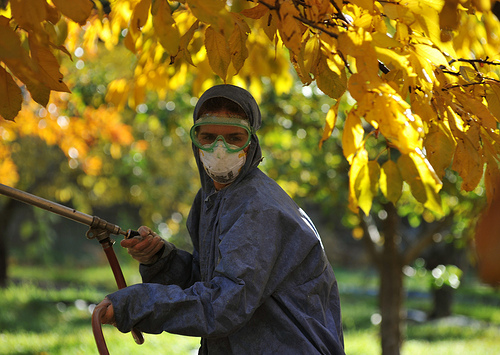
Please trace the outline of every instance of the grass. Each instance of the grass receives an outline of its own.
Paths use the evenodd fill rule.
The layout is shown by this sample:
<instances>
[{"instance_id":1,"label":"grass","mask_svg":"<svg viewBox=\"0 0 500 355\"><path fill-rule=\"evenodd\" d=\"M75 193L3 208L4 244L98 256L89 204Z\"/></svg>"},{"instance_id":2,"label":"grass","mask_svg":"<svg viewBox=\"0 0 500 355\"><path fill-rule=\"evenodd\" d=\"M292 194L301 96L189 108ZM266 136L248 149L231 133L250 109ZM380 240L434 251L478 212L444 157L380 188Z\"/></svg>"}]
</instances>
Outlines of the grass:
<instances>
[{"instance_id":1,"label":"grass","mask_svg":"<svg viewBox=\"0 0 500 355\"><path fill-rule=\"evenodd\" d=\"M406 322L405 327L405 339L401 353L405 355L421 354L432 355L471 355L500 354L500 293L496 289L480 284L476 279L472 278L464 281L463 285L457 290L453 309L454 315L448 318L438 320L422 322ZM378 337L379 327L373 324L370 317L378 312L376 292L378 285L376 274L372 272L347 270L338 269L336 273L340 288L346 353L350 355L377 355L381 353L380 341ZM428 312L432 309L432 300L428 291L428 280L424 278L406 278L405 282L407 289L406 309Z\"/></svg>"},{"instance_id":2,"label":"grass","mask_svg":"<svg viewBox=\"0 0 500 355\"><path fill-rule=\"evenodd\" d=\"M0 290L0 355L41 354L97 354L90 321L92 306L101 301L106 295L116 289L109 267L75 268L26 267L17 265L9 269L12 282L6 289ZM407 322L406 335L402 350L402 355L423 354L449 355L500 354L500 296L497 291L472 280L464 284L457 292L454 309L455 317L429 322ZM372 272L336 269L341 295L346 353L352 355L380 355L379 328L371 322L372 315L377 313L377 277ZM111 326L103 326L104 335L111 354L196 354L200 339L169 334L153 335L145 334L145 345L136 345L130 334L123 334ZM406 283L410 292L406 304L406 308L427 312L432 306L425 281L409 278ZM126 265L123 270L129 284L141 282L135 265Z\"/></svg>"}]
</instances>

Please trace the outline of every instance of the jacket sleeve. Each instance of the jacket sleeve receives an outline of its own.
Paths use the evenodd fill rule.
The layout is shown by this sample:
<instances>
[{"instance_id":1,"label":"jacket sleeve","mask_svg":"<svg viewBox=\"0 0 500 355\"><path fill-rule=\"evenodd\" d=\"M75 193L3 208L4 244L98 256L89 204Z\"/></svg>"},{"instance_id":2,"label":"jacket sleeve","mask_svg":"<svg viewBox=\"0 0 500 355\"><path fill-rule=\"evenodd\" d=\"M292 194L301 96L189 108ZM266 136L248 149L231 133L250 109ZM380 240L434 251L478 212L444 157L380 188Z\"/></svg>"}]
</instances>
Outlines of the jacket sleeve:
<instances>
[{"instance_id":1,"label":"jacket sleeve","mask_svg":"<svg viewBox=\"0 0 500 355\"><path fill-rule=\"evenodd\" d=\"M283 280L305 257L314 245L296 247L294 240L284 244L283 236L292 236L301 226L294 220L283 215L280 211L250 208L228 223L222 222L222 229L219 238L219 260L212 278L207 282L195 282L191 287L184 289L176 285L139 284L118 291L108 296L113 304L118 329L123 332L128 332L133 326L147 333L159 333L163 331L186 335L207 337L228 335L243 326L250 318L255 311ZM285 244L292 247L285 250Z\"/></svg>"},{"instance_id":2,"label":"jacket sleeve","mask_svg":"<svg viewBox=\"0 0 500 355\"><path fill-rule=\"evenodd\" d=\"M183 288L187 288L200 279L198 259L196 250L191 254L183 250L175 248L168 255L161 258L154 264L148 265L140 264L139 270L142 277L143 283L154 283L168 285L177 285Z\"/></svg>"}]
</instances>

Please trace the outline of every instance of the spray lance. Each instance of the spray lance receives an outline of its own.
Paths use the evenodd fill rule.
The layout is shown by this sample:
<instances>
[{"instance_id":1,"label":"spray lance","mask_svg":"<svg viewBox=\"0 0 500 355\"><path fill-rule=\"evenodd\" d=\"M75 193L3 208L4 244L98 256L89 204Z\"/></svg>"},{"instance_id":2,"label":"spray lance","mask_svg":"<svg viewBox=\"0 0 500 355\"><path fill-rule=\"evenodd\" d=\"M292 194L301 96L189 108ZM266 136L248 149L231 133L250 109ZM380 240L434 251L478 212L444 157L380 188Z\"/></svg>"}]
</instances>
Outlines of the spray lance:
<instances>
[{"instance_id":1,"label":"spray lance","mask_svg":"<svg viewBox=\"0 0 500 355\"><path fill-rule=\"evenodd\" d=\"M106 255L119 289L125 288L127 285L118 261L112 247L114 242L110 237L111 234L118 235L123 235L126 240L140 234L138 232L130 229L126 231L122 229L118 226L108 222L96 216L91 216L68 207L11 187L0 184L0 193L6 196L20 201L30 205L38 207L72 220L89 226L89 230L85 233L88 239L97 239L101 245ZM94 310L92 317L92 324L93 332L100 355L105 355L109 354L102 331L99 311ZM141 332L136 329L132 329L132 334L137 344L141 344L145 341Z\"/></svg>"}]
</instances>

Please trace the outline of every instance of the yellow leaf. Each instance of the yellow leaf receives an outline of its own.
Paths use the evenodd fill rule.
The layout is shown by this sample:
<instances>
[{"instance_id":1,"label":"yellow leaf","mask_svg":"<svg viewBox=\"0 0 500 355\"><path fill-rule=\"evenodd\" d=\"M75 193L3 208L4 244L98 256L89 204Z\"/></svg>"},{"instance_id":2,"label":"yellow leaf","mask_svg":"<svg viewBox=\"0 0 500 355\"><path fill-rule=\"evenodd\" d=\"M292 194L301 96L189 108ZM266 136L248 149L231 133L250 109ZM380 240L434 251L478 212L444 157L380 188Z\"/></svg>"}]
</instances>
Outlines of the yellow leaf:
<instances>
[{"instance_id":1,"label":"yellow leaf","mask_svg":"<svg viewBox=\"0 0 500 355\"><path fill-rule=\"evenodd\" d=\"M360 74L357 73L350 75L348 83L348 89L350 94L356 101L360 102L364 99L363 98L367 93L367 91L365 87L365 82L364 77Z\"/></svg>"},{"instance_id":2,"label":"yellow leaf","mask_svg":"<svg viewBox=\"0 0 500 355\"><path fill-rule=\"evenodd\" d=\"M486 95L486 99L488 104L488 108L491 114L493 114L498 122L500 122L500 84L497 83L493 81L488 81L489 89L491 90L487 90Z\"/></svg>"},{"instance_id":3,"label":"yellow leaf","mask_svg":"<svg viewBox=\"0 0 500 355\"><path fill-rule=\"evenodd\" d=\"M59 70L60 66L58 61L49 48L39 44L33 38L33 36L29 36L29 42L32 58L37 66L39 77L41 82L50 89L53 90L63 92L71 92L67 86L63 81L63 76Z\"/></svg>"},{"instance_id":4,"label":"yellow leaf","mask_svg":"<svg viewBox=\"0 0 500 355\"><path fill-rule=\"evenodd\" d=\"M180 41L179 53L178 53L171 59L175 60L175 59L179 54L180 53L182 58L191 65L194 66L194 64L191 58L191 55L188 49L189 44L199 26L199 22L197 19L191 26L188 31L181 36Z\"/></svg>"},{"instance_id":5,"label":"yellow leaf","mask_svg":"<svg viewBox=\"0 0 500 355\"><path fill-rule=\"evenodd\" d=\"M231 60L231 56L229 46L224 36L215 30L211 26L206 29L205 34L205 44L210 65L215 74L216 74L225 82L227 74L228 67Z\"/></svg>"},{"instance_id":6,"label":"yellow leaf","mask_svg":"<svg viewBox=\"0 0 500 355\"><path fill-rule=\"evenodd\" d=\"M247 39L250 29L246 22L237 14L231 13L231 15L234 21L235 25L232 32L228 42L229 44L231 54L232 62L237 74L243 66L244 63L248 56L248 50L246 44Z\"/></svg>"},{"instance_id":7,"label":"yellow leaf","mask_svg":"<svg viewBox=\"0 0 500 355\"><path fill-rule=\"evenodd\" d=\"M422 155L415 152L407 154L402 154L399 158L397 164L400 172L403 178L410 186L413 196L427 208L437 214L441 215L442 213L441 201L438 193L442 186L442 183L435 173L432 167L426 159Z\"/></svg>"},{"instance_id":8,"label":"yellow leaf","mask_svg":"<svg viewBox=\"0 0 500 355\"><path fill-rule=\"evenodd\" d=\"M318 62L320 53L320 47L318 38L315 36L311 36L305 41L301 47L300 55L299 53L298 58L298 64L302 67L303 75L309 76L309 73L313 73L316 74L316 67L318 66Z\"/></svg>"},{"instance_id":9,"label":"yellow leaf","mask_svg":"<svg viewBox=\"0 0 500 355\"><path fill-rule=\"evenodd\" d=\"M445 133L441 127L435 128L427 134L424 141L424 145L429 162L434 168L438 177L442 178L444 175L446 170L451 164L455 150L455 143L450 134L450 132Z\"/></svg>"},{"instance_id":10,"label":"yellow leaf","mask_svg":"<svg viewBox=\"0 0 500 355\"><path fill-rule=\"evenodd\" d=\"M435 66L443 65L448 68L448 62L442 52L438 49L432 46L425 44L415 44L414 47L416 53L421 59L433 64Z\"/></svg>"},{"instance_id":11,"label":"yellow leaf","mask_svg":"<svg viewBox=\"0 0 500 355\"><path fill-rule=\"evenodd\" d=\"M357 192L356 183L358 176L363 168L368 164L368 154L365 149L361 149L355 156L351 165L349 173L349 207L352 211L357 213L359 208L358 197L357 199L358 194Z\"/></svg>"},{"instance_id":12,"label":"yellow leaf","mask_svg":"<svg viewBox=\"0 0 500 355\"><path fill-rule=\"evenodd\" d=\"M472 96L457 92L455 95L458 100L465 110L477 116L481 121L482 126L491 129L497 129L497 122L495 118L490 111L489 108Z\"/></svg>"},{"instance_id":13,"label":"yellow leaf","mask_svg":"<svg viewBox=\"0 0 500 355\"><path fill-rule=\"evenodd\" d=\"M459 71L463 78L469 83L476 83L482 80L480 73L474 69L470 67L466 66L459 66Z\"/></svg>"},{"instance_id":14,"label":"yellow leaf","mask_svg":"<svg viewBox=\"0 0 500 355\"><path fill-rule=\"evenodd\" d=\"M48 103L50 98L50 89L42 83L35 81L30 81L32 82L25 83L27 88L30 93L33 100L41 105L45 107Z\"/></svg>"},{"instance_id":15,"label":"yellow leaf","mask_svg":"<svg viewBox=\"0 0 500 355\"><path fill-rule=\"evenodd\" d=\"M376 196L378 192L380 173L380 167L377 161L370 161L362 167L356 177L355 186L356 197L357 197L359 207L361 208L366 215L369 215L373 201Z\"/></svg>"},{"instance_id":16,"label":"yellow leaf","mask_svg":"<svg viewBox=\"0 0 500 355\"><path fill-rule=\"evenodd\" d=\"M255 19L259 19L261 18L269 12L269 8L261 3L258 4L258 5L251 8L242 10L240 13L245 16L249 18Z\"/></svg>"},{"instance_id":17,"label":"yellow leaf","mask_svg":"<svg viewBox=\"0 0 500 355\"><path fill-rule=\"evenodd\" d=\"M12 15L16 21L23 29L28 30L34 30L41 31L41 22L45 20L47 16L46 7L46 0L11 0L10 4Z\"/></svg>"},{"instance_id":18,"label":"yellow leaf","mask_svg":"<svg viewBox=\"0 0 500 355\"><path fill-rule=\"evenodd\" d=\"M421 134L423 132L421 120L418 116L412 113L409 106L393 89L386 85L378 87L385 95L375 95L373 99L374 108L366 114L365 119L373 125L373 122L378 122L381 134L392 144L398 148L403 153L408 153L422 147Z\"/></svg>"},{"instance_id":19,"label":"yellow leaf","mask_svg":"<svg viewBox=\"0 0 500 355\"><path fill-rule=\"evenodd\" d=\"M389 160L383 164L381 168L380 183L380 188L384 196L391 202L395 205L401 196L402 192L403 182L400 172L396 163L393 160Z\"/></svg>"},{"instance_id":20,"label":"yellow leaf","mask_svg":"<svg viewBox=\"0 0 500 355\"><path fill-rule=\"evenodd\" d=\"M151 0L140 0L134 7L130 21L129 27L129 31L134 32L140 32L147 22L149 16L149 12L151 5ZM164 0L160 2L166 3ZM159 3L159 1L156 2Z\"/></svg>"},{"instance_id":21,"label":"yellow leaf","mask_svg":"<svg viewBox=\"0 0 500 355\"><path fill-rule=\"evenodd\" d=\"M494 149L488 141L487 143L488 149L484 149L485 157L487 164L484 179L487 199L490 203L493 198L499 194L500 190L500 171L498 165L498 161L499 157L496 153ZM488 140L483 138L485 142Z\"/></svg>"},{"instance_id":22,"label":"yellow leaf","mask_svg":"<svg viewBox=\"0 0 500 355\"><path fill-rule=\"evenodd\" d=\"M79 24L84 25L89 17L94 5L92 1L88 0L74 0L70 1L64 0L51 0L54 4L62 14Z\"/></svg>"},{"instance_id":23,"label":"yellow leaf","mask_svg":"<svg viewBox=\"0 0 500 355\"><path fill-rule=\"evenodd\" d=\"M37 75L34 70L35 66L31 59L28 55L26 51L22 46L18 36L8 27L8 23L0 25L0 58L15 76L25 84L34 101L45 107L49 101L50 93L50 89L38 80Z\"/></svg>"},{"instance_id":24,"label":"yellow leaf","mask_svg":"<svg viewBox=\"0 0 500 355\"><path fill-rule=\"evenodd\" d=\"M14 120L18 113L21 109L22 105L22 94L21 90L15 82L11 76L4 68L0 66L0 116L7 120Z\"/></svg>"},{"instance_id":25,"label":"yellow leaf","mask_svg":"<svg viewBox=\"0 0 500 355\"><path fill-rule=\"evenodd\" d=\"M109 83L108 86L106 96L105 98L107 102L113 103L118 110L123 109L127 101L130 89L126 79L116 79Z\"/></svg>"},{"instance_id":26,"label":"yellow leaf","mask_svg":"<svg viewBox=\"0 0 500 355\"><path fill-rule=\"evenodd\" d=\"M171 56L178 52L180 43L180 33L177 25L172 16L170 8L167 1L161 0L153 0L151 11L152 14L154 31L160 43L163 47Z\"/></svg>"},{"instance_id":27,"label":"yellow leaf","mask_svg":"<svg viewBox=\"0 0 500 355\"><path fill-rule=\"evenodd\" d=\"M262 21L262 22L266 24L264 27L264 31L269 40L274 44L277 45L278 41L278 37L276 34L278 30L278 24L276 18L272 13L268 13Z\"/></svg>"},{"instance_id":28,"label":"yellow leaf","mask_svg":"<svg viewBox=\"0 0 500 355\"><path fill-rule=\"evenodd\" d=\"M480 143L479 129L478 125L472 122L468 130L464 133L458 134L457 145L455 150L455 154L452 166L452 169L458 172L463 179L461 188L466 191L472 191L479 183L483 175L483 167L484 163L482 155L482 149Z\"/></svg>"},{"instance_id":29,"label":"yellow leaf","mask_svg":"<svg viewBox=\"0 0 500 355\"><path fill-rule=\"evenodd\" d=\"M414 14L405 6L389 2L383 4L383 8L386 15L392 20L397 20L403 24L412 24L415 20Z\"/></svg>"},{"instance_id":30,"label":"yellow leaf","mask_svg":"<svg viewBox=\"0 0 500 355\"><path fill-rule=\"evenodd\" d=\"M350 3L352 3L360 7L361 8L368 10L369 12L373 12L374 6L374 1L372 0L354 0Z\"/></svg>"},{"instance_id":31,"label":"yellow leaf","mask_svg":"<svg viewBox=\"0 0 500 355\"><path fill-rule=\"evenodd\" d=\"M225 7L225 2L218 0L187 0L189 7L196 18L203 22L219 27L218 25L222 16L221 17L221 13Z\"/></svg>"},{"instance_id":32,"label":"yellow leaf","mask_svg":"<svg viewBox=\"0 0 500 355\"><path fill-rule=\"evenodd\" d=\"M305 30L305 26L302 25L295 17L300 17L300 13L291 1L286 1L280 4L279 12L281 21L279 23L279 32L282 39L286 47L291 50L294 54L298 55L300 51L302 36Z\"/></svg>"},{"instance_id":33,"label":"yellow leaf","mask_svg":"<svg viewBox=\"0 0 500 355\"><path fill-rule=\"evenodd\" d=\"M45 3L46 11L46 20L50 22L55 25L59 21L61 16L60 12L56 8L52 6L47 3Z\"/></svg>"},{"instance_id":34,"label":"yellow leaf","mask_svg":"<svg viewBox=\"0 0 500 355\"><path fill-rule=\"evenodd\" d=\"M402 154L399 158L397 162L398 167L402 177L410 186L412 194L419 202L424 203L427 201L427 195L424 184L421 178L413 160L412 160L408 154Z\"/></svg>"},{"instance_id":35,"label":"yellow leaf","mask_svg":"<svg viewBox=\"0 0 500 355\"><path fill-rule=\"evenodd\" d=\"M403 70L407 76L415 76L413 69L410 65L408 58L410 57L406 54L401 54L394 50L385 48L375 47L375 51L380 61L386 65L390 69L394 68Z\"/></svg>"},{"instance_id":36,"label":"yellow leaf","mask_svg":"<svg viewBox=\"0 0 500 355\"><path fill-rule=\"evenodd\" d=\"M444 5L442 9L439 13L439 20L440 28L444 30L454 30L458 28L459 22L459 14L457 9L458 1L445 1Z\"/></svg>"},{"instance_id":37,"label":"yellow leaf","mask_svg":"<svg viewBox=\"0 0 500 355\"><path fill-rule=\"evenodd\" d=\"M353 160L359 149L363 147L364 130L362 124L360 117L355 112L351 110L347 116L345 121L342 139L343 154L351 165Z\"/></svg>"},{"instance_id":38,"label":"yellow leaf","mask_svg":"<svg viewBox=\"0 0 500 355\"><path fill-rule=\"evenodd\" d=\"M400 42L393 38L389 36L385 33L375 32L376 33L372 33L372 43L374 47L389 48L393 49L396 48L400 48L403 46Z\"/></svg>"},{"instance_id":39,"label":"yellow leaf","mask_svg":"<svg viewBox=\"0 0 500 355\"><path fill-rule=\"evenodd\" d=\"M330 97L336 99L340 98L343 95L347 88L347 77L344 69L341 71L341 75L339 75L330 69L327 62L325 57L321 56L319 61L317 70L315 71L317 74L315 78L319 89L324 93Z\"/></svg>"},{"instance_id":40,"label":"yellow leaf","mask_svg":"<svg viewBox=\"0 0 500 355\"><path fill-rule=\"evenodd\" d=\"M132 31L128 31L124 39L124 44L126 48L130 51L135 54L137 52L135 46L136 40L133 35L133 33Z\"/></svg>"},{"instance_id":41,"label":"yellow leaf","mask_svg":"<svg viewBox=\"0 0 500 355\"><path fill-rule=\"evenodd\" d=\"M319 143L319 148L321 149L323 144L331 135L335 126L340 100L337 103L330 108L327 114L325 122L325 125L322 137Z\"/></svg>"}]
</instances>

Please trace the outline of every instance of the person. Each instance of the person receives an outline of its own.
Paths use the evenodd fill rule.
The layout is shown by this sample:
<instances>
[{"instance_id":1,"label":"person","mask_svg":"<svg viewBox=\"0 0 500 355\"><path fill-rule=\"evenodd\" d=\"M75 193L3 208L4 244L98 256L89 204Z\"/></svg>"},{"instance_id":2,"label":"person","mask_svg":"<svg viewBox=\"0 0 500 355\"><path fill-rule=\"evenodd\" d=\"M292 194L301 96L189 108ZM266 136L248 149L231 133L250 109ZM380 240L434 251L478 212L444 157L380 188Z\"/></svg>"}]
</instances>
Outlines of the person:
<instances>
[{"instance_id":1,"label":"person","mask_svg":"<svg viewBox=\"0 0 500 355\"><path fill-rule=\"evenodd\" d=\"M109 295L97 307L104 308L101 322L115 325L121 332L127 332L134 328L147 333L157 334L165 331L176 334L201 337L200 354L344 354L343 334L337 281L325 254L319 234L308 216L276 183L258 168L262 155L256 132L261 125L261 111L251 94L239 87L225 84L212 87L200 97L194 111L194 124L191 130L192 147L199 171L202 186L195 198L187 220L187 226L193 245L193 254L179 249L144 226L138 229L141 236L121 241L121 245L139 262L143 283L130 286Z\"/></svg>"}]
</instances>

